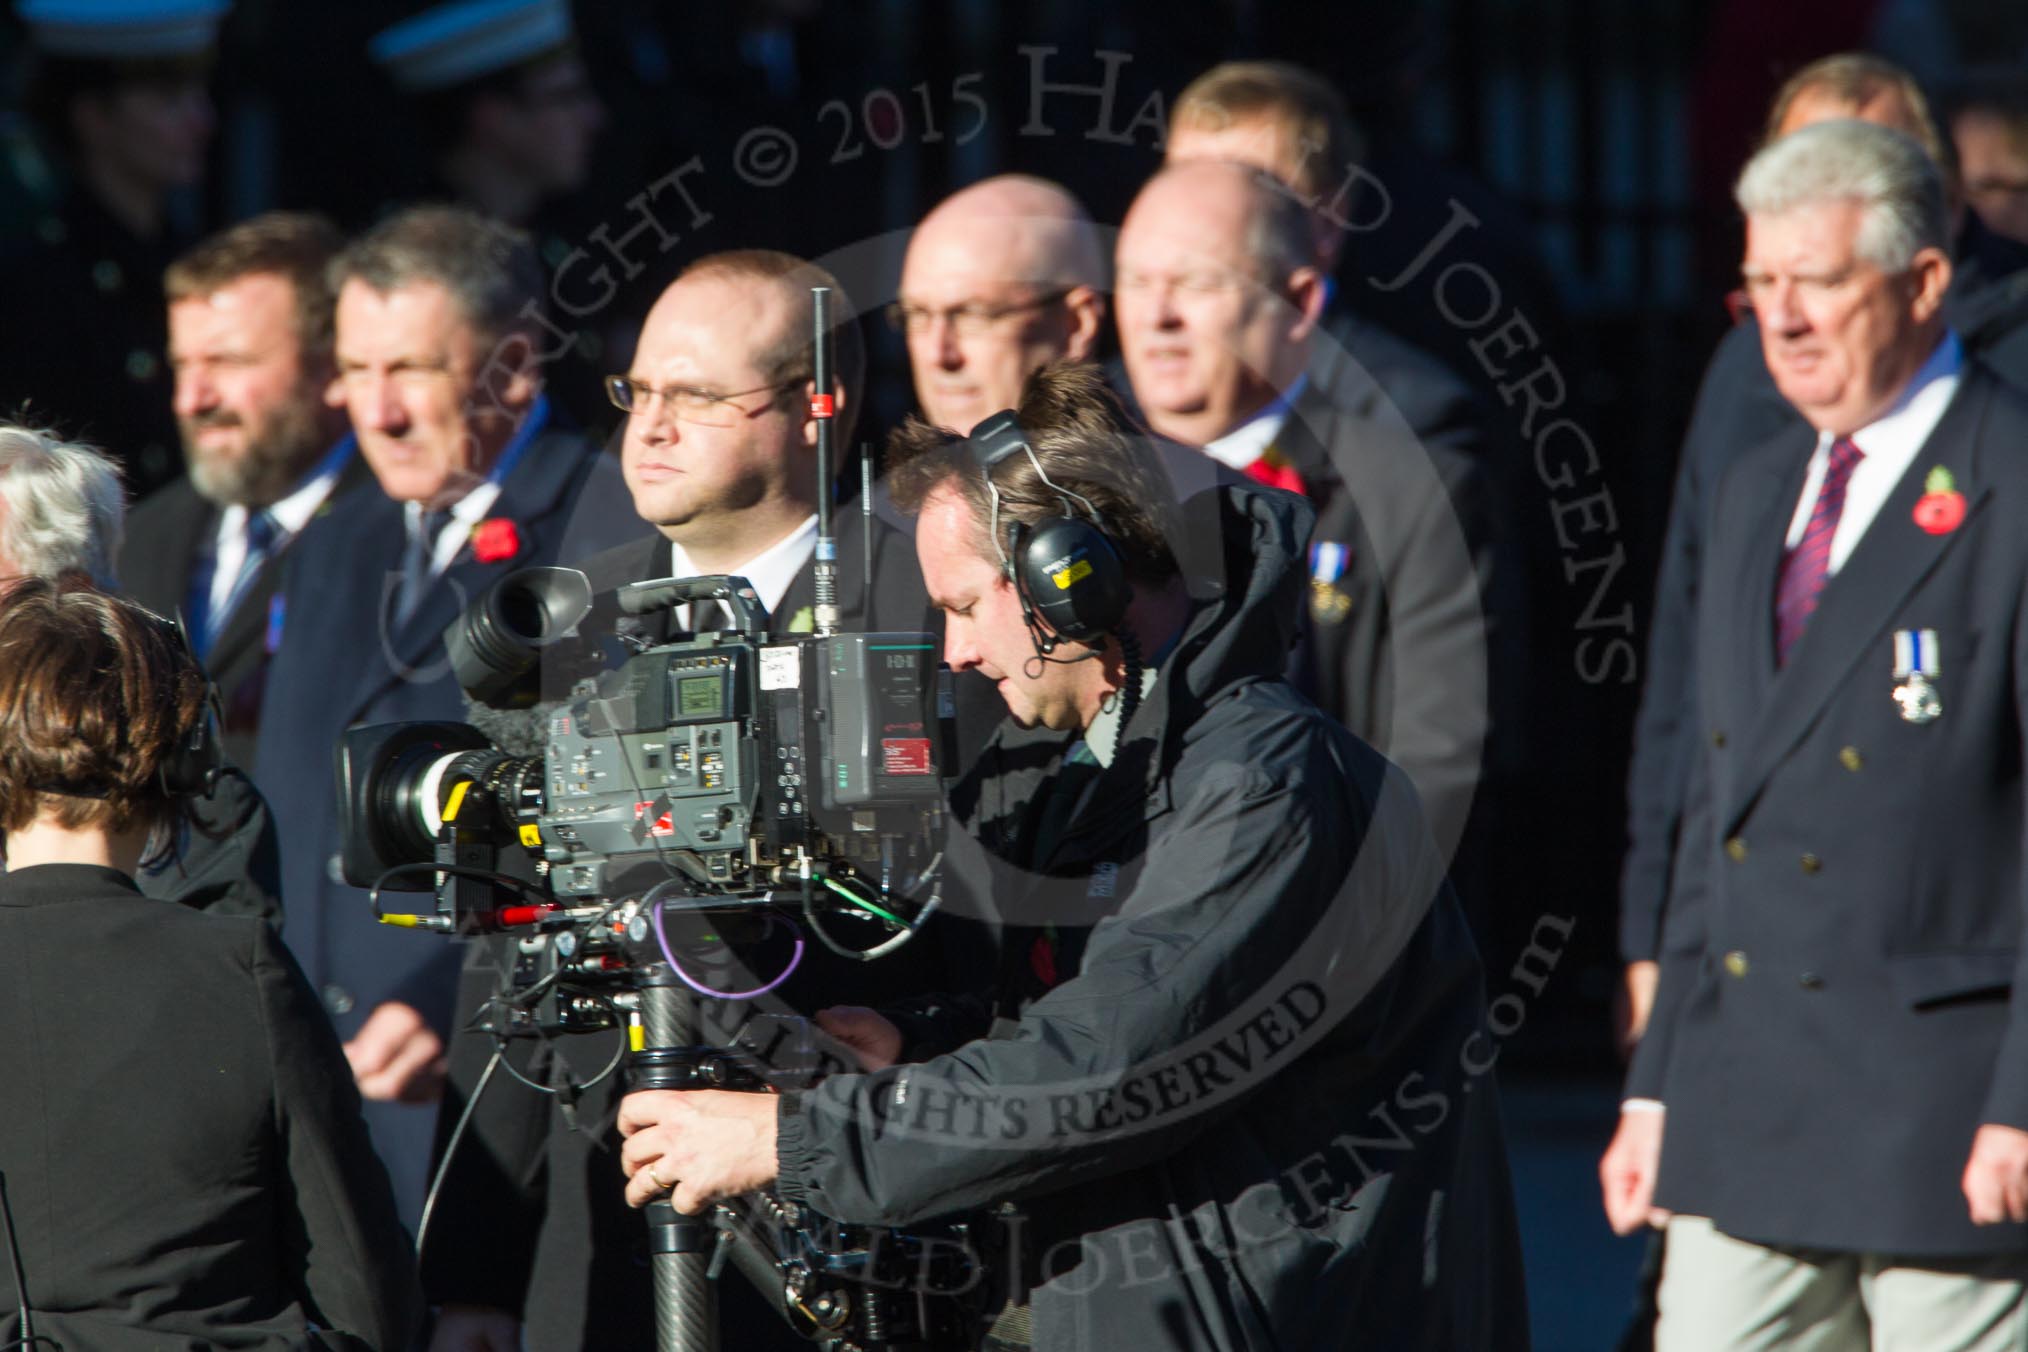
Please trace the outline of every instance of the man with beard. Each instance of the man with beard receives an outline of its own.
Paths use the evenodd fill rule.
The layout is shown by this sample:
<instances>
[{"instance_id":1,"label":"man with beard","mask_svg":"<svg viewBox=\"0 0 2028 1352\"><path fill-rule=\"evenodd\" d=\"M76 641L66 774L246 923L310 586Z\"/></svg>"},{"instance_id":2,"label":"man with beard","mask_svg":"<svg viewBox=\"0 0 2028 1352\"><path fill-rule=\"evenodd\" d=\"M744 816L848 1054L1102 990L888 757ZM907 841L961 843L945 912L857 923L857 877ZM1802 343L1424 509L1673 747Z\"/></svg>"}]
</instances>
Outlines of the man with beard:
<instances>
[{"instance_id":1,"label":"man with beard","mask_svg":"<svg viewBox=\"0 0 2028 1352\"><path fill-rule=\"evenodd\" d=\"M182 613L195 649L221 691L226 752L238 764L252 763L262 686L275 638L269 616L285 552L307 524L367 474L343 414L322 398L332 379L333 299L324 271L343 241L321 216L272 212L213 236L174 262L165 273L175 409L188 471L135 510L120 567L136 599L162 614Z\"/></svg>"}]
</instances>

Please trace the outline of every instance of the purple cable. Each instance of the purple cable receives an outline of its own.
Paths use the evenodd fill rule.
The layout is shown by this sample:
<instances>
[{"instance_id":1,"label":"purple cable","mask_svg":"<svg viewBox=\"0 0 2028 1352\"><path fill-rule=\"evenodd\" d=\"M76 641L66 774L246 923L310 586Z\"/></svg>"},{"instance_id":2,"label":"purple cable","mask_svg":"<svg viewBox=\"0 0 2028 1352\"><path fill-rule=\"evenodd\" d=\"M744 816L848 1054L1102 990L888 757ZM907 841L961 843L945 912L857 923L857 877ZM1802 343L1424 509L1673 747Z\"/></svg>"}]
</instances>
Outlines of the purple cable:
<instances>
[{"instance_id":1,"label":"purple cable","mask_svg":"<svg viewBox=\"0 0 2028 1352\"><path fill-rule=\"evenodd\" d=\"M764 985L744 992L724 992L712 989L692 978L677 961L666 937L662 915L663 902L656 900L652 915L656 936L665 960L679 980L701 995L722 1000L747 1000L767 994L783 983L798 968L804 952L804 941L797 930L794 950L786 967L778 976ZM769 913L766 917L770 933L776 922L776 917ZM783 920L792 930L797 929L791 921Z\"/></svg>"}]
</instances>

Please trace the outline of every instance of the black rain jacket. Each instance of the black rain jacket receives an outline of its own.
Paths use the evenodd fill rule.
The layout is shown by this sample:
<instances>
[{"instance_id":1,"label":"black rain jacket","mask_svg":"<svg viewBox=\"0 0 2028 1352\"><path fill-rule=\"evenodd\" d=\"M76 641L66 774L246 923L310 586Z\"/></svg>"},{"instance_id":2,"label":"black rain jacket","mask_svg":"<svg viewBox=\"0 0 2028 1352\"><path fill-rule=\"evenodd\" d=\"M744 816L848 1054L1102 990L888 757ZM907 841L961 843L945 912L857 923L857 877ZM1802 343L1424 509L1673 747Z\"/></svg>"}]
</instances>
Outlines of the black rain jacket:
<instances>
[{"instance_id":1,"label":"black rain jacket","mask_svg":"<svg viewBox=\"0 0 2028 1352\"><path fill-rule=\"evenodd\" d=\"M1117 755L1041 855L1035 835L1068 782L1061 741L1004 728L955 795L950 867L1003 938L1000 1020L960 999L900 1019L920 1060L783 1096L778 1147L781 1193L841 1222L900 1225L977 1212L995 1296L1031 1301L1036 1349L1477 1349L1527 1346L1518 1246L1476 954L1406 777L1294 691L1282 676L1306 586L1307 504L1280 492L1224 487L1186 503L1185 568L1196 605Z\"/></svg>"}]
</instances>

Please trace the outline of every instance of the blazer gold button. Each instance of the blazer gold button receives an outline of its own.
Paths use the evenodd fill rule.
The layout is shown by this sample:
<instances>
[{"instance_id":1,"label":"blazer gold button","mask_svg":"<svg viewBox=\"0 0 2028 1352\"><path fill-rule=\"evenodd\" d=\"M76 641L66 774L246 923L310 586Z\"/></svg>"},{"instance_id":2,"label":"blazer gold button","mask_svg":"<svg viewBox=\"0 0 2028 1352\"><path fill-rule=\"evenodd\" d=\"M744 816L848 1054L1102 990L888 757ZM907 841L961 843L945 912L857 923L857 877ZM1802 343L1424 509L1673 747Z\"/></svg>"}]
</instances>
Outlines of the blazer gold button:
<instances>
[{"instance_id":1,"label":"blazer gold button","mask_svg":"<svg viewBox=\"0 0 2028 1352\"><path fill-rule=\"evenodd\" d=\"M1821 861L1818 856L1806 852L1801 856L1800 865L1803 872L1807 874L1815 874L1821 869Z\"/></svg>"},{"instance_id":2,"label":"blazer gold button","mask_svg":"<svg viewBox=\"0 0 2028 1352\"><path fill-rule=\"evenodd\" d=\"M1736 950L1727 953L1724 957L1723 961L1726 971L1735 978L1742 978L1747 974L1749 967L1747 956L1741 951Z\"/></svg>"},{"instance_id":3,"label":"blazer gold button","mask_svg":"<svg viewBox=\"0 0 2028 1352\"><path fill-rule=\"evenodd\" d=\"M1856 747L1848 745L1839 752L1839 760L1842 766L1849 771L1856 772L1860 770L1863 762L1860 752Z\"/></svg>"},{"instance_id":4,"label":"blazer gold button","mask_svg":"<svg viewBox=\"0 0 2028 1352\"><path fill-rule=\"evenodd\" d=\"M329 1013L335 1016L341 1016L348 1013L355 1007L356 1001L354 996L343 987L335 983L324 985L320 992L323 1002Z\"/></svg>"},{"instance_id":5,"label":"blazer gold button","mask_svg":"<svg viewBox=\"0 0 2028 1352\"><path fill-rule=\"evenodd\" d=\"M1821 976L1813 972L1806 971L1799 976L1798 983L1803 989L1815 991L1822 989L1824 982Z\"/></svg>"},{"instance_id":6,"label":"blazer gold button","mask_svg":"<svg viewBox=\"0 0 2028 1352\"><path fill-rule=\"evenodd\" d=\"M1726 744L1726 734L1721 730L1715 730L1711 735L1712 745L1717 748L1723 748Z\"/></svg>"},{"instance_id":7,"label":"blazer gold button","mask_svg":"<svg viewBox=\"0 0 2028 1352\"><path fill-rule=\"evenodd\" d=\"M1742 837L1734 836L1725 842L1725 850L1730 859L1736 862L1742 862L1747 856L1747 847Z\"/></svg>"}]
</instances>

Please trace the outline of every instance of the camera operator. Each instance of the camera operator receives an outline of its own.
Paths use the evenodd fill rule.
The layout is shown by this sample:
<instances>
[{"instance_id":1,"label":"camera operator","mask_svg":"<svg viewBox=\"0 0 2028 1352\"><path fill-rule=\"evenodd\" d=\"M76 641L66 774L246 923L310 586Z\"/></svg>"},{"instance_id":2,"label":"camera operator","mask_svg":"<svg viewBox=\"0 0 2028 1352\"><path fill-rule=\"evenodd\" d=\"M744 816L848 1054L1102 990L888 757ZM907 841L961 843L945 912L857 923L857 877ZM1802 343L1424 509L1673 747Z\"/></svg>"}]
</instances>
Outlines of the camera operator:
<instances>
[{"instance_id":1,"label":"camera operator","mask_svg":"<svg viewBox=\"0 0 2028 1352\"><path fill-rule=\"evenodd\" d=\"M857 320L833 276L788 253L741 249L697 259L659 298L646 321L629 371L607 380L612 403L625 412L622 459L636 514L653 530L582 565L596 592L650 578L720 574L746 577L768 608L774 633L812 631L817 481L810 287L832 289L837 443L846 445L859 405L864 358ZM557 1349L650 1345L654 1328L642 1224L623 1207L616 1183L618 1093L610 1079L576 1106L574 1131L545 1098L505 1084L490 1089L451 1160L424 1251L424 1288L440 1312L432 1346L440 1352L532 1346ZM932 613L906 536L847 507L836 514L838 604L847 631L935 631ZM893 956L870 964L851 964L813 944L769 1008L805 1014L833 1001L897 998L949 983L966 959L947 950L942 926L933 926ZM802 1345L781 1320L732 1278L724 1312L744 1349ZM541 1048L524 1073L543 1083L561 1059L584 1081L611 1051L604 1039L571 1039ZM476 1035L454 1042L446 1127L481 1075L492 1046ZM637 637L659 643L722 626L728 618L684 607L640 618ZM499 972L474 951L460 996L460 1011L474 1013L492 992ZM864 574L866 529L871 529L872 576Z\"/></svg>"},{"instance_id":2,"label":"camera operator","mask_svg":"<svg viewBox=\"0 0 2028 1352\"><path fill-rule=\"evenodd\" d=\"M993 1002L951 997L888 1019L865 1010L828 1011L826 1027L864 1050L867 1073L833 1077L806 1093L646 1092L622 1103L628 1200L640 1206L665 1193L685 1213L762 1185L839 1222L898 1225L995 1207L987 1348L1261 1347L1498 1347L1525 1341L1516 1233L1482 1022L1478 960L1406 777L1295 692L1282 674L1304 592L1308 505L1248 486L1217 489L1172 511L1155 452L1133 438L1095 368L1054 366L1037 373L1012 420L992 419L964 440L911 423L889 483L899 506L919 512L916 545L930 594L946 615L946 660L995 680L1020 733L1006 727L955 794L948 881L1000 917L1005 959ZM1056 742L1039 761L1035 739L1046 728Z\"/></svg>"},{"instance_id":3,"label":"camera operator","mask_svg":"<svg viewBox=\"0 0 2028 1352\"><path fill-rule=\"evenodd\" d=\"M401 1349L417 1314L417 1297L387 1179L371 1151L342 1053L304 978L268 924L146 902L133 881L140 859L161 847L218 754L206 707L206 680L170 623L83 583L25 579L0 592L0 821L8 870L0 879L0 1028L0 1151L15 1272L0 1283L0 1343L125 1351L211 1347Z\"/></svg>"},{"instance_id":4,"label":"camera operator","mask_svg":"<svg viewBox=\"0 0 2028 1352\"><path fill-rule=\"evenodd\" d=\"M117 590L113 561L120 551L125 517L124 498L116 466L99 451L29 428L0 422L0 585L24 576L54 580L80 573L107 590ZM210 792L191 801L188 827L171 850L141 869L135 878L144 894L214 913L257 916L279 927L279 845L267 805L244 774L229 762Z\"/></svg>"}]
</instances>

